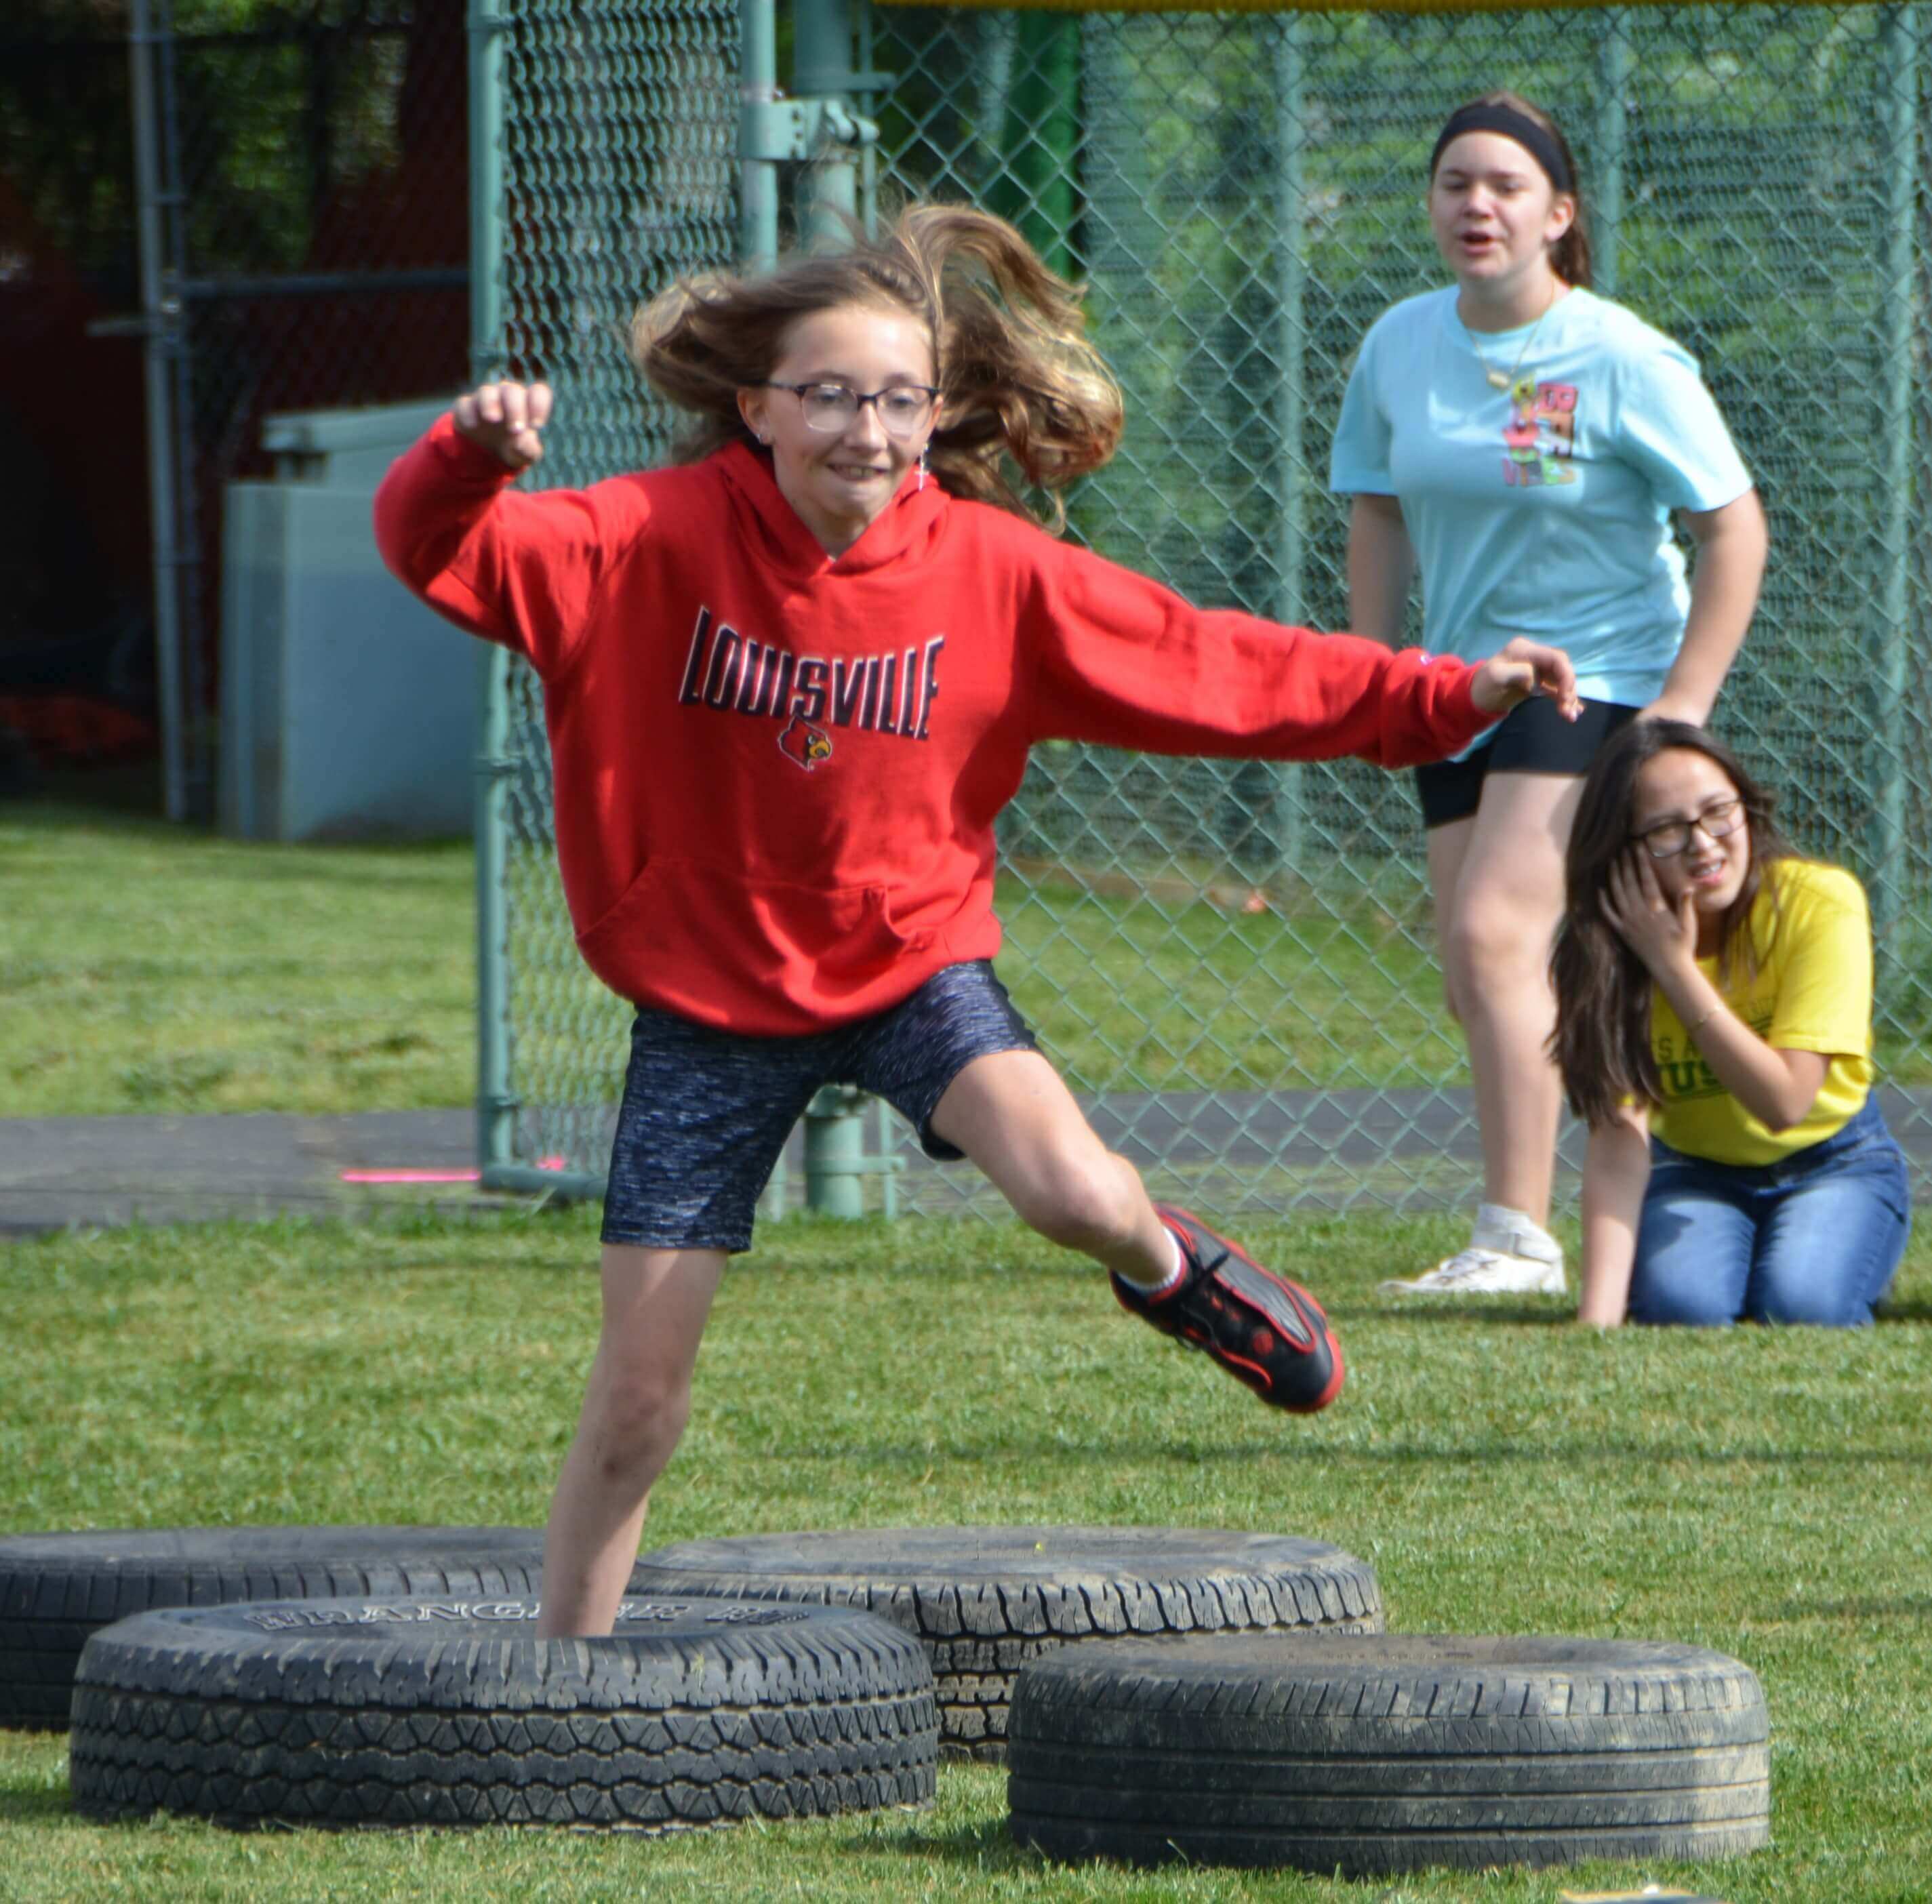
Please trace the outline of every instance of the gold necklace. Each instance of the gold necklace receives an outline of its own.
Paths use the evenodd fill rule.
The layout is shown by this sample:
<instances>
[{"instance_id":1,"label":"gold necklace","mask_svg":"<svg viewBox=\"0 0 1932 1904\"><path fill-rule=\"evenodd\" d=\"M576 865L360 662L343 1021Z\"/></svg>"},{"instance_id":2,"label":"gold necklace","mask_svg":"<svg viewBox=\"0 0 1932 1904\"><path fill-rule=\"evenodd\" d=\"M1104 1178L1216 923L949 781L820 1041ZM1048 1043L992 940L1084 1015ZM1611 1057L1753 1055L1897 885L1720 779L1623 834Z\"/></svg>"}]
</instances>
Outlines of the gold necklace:
<instances>
[{"instance_id":1,"label":"gold necklace","mask_svg":"<svg viewBox=\"0 0 1932 1904\"><path fill-rule=\"evenodd\" d=\"M1513 367L1507 375L1492 366L1477 340L1474 331L1458 316L1472 348L1483 366L1487 382L1496 390L1507 391L1514 386L1523 363L1540 328L1556 301L1558 287L1554 281L1548 303L1530 329Z\"/></svg>"}]
</instances>

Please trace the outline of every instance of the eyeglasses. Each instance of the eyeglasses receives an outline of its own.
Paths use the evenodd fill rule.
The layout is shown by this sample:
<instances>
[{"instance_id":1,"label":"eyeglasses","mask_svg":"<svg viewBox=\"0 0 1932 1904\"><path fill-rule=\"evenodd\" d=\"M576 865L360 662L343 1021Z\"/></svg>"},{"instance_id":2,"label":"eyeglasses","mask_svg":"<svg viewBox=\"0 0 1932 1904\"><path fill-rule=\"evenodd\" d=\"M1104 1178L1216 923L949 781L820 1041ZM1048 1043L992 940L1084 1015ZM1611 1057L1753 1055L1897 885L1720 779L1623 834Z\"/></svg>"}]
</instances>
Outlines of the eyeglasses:
<instances>
[{"instance_id":1,"label":"eyeglasses","mask_svg":"<svg viewBox=\"0 0 1932 1904\"><path fill-rule=\"evenodd\" d=\"M833 382L788 383L766 379L766 386L796 394L807 428L828 434L848 429L865 405L873 404L884 429L892 436L903 438L916 433L930 419L940 391L929 387L903 383L872 393L861 393L845 385Z\"/></svg>"},{"instance_id":2,"label":"eyeglasses","mask_svg":"<svg viewBox=\"0 0 1932 1904\"><path fill-rule=\"evenodd\" d=\"M1747 817L1740 799L1735 797L1713 803L1691 820L1676 819L1664 820L1635 835L1653 859L1662 859L1674 856L1688 850L1694 829L1700 830L1712 841L1729 836L1744 823Z\"/></svg>"}]
</instances>

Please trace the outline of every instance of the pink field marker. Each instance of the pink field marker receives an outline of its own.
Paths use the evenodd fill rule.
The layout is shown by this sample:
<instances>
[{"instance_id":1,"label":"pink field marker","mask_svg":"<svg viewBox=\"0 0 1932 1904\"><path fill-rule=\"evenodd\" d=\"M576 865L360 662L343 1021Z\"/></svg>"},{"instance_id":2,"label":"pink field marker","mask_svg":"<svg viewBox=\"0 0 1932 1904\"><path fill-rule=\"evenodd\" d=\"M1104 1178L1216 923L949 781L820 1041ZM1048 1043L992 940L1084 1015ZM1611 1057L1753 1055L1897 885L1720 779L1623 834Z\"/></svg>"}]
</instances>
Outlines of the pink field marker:
<instances>
[{"instance_id":1,"label":"pink field marker","mask_svg":"<svg viewBox=\"0 0 1932 1904\"><path fill-rule=\"evenodd\" d=\"M340 1180L347 1183L377 1185L430 1185L477 1183L481 1174L478 1169L451 1170L412 1168L393 1168L374 1169L348 1169L339 1172ZM537 1165L540 1171L560 1171L565 1169L566 1159L560 1156L542 1158Z\"/></svg>"}]
</instances>

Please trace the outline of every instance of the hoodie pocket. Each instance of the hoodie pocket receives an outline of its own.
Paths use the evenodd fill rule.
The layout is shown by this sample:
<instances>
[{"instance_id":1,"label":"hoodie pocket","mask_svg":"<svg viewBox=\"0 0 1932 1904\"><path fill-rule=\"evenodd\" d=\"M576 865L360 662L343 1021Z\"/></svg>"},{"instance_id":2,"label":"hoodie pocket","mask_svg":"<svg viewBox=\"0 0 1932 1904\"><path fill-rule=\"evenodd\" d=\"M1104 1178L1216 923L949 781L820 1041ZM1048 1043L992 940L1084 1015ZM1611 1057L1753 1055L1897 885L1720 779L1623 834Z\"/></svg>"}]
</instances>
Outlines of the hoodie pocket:
<instances>
[{"instance_id":1,"label":"hoodie pocket","mask_svg":"<svg viewBox=\"0 0 1932 1904\"><path fill-rule=\"evenodd\" d=\"M614 906L578 940L584 958L605 982L627 997L712 1004L754 1027L772 1016L758 1003L784 997L807 1012L849 997L881 979L898 961L933 943L932 931L901 932L892 922L883 886L831 887L736 875L694 862L656 858L634 880Z\"/></svg>"}]
</instances>

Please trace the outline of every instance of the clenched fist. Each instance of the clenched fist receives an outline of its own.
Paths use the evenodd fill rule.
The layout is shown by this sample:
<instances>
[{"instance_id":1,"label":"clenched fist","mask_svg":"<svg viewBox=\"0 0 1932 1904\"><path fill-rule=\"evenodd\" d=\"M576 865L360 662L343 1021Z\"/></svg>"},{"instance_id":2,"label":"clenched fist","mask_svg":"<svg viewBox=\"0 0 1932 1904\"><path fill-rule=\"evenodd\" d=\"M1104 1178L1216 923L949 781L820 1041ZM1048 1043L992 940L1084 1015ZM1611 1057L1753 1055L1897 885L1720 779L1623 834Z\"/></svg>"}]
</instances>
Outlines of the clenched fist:
<instances>
[{"instance_id":1,"label":"clenched fist","mask_svg":"<svg viewBox=\"0 0 1932 1904\"><path fill-rule=\"evenodd\" d=\"M458 398L452 410L458 433L496 455L508 468L520 472L539 462L544 453L540 433L550 417L553 399L550 387L542 381L527 385L506 380L486 383Z\"/></svg>"}]
</instances>

